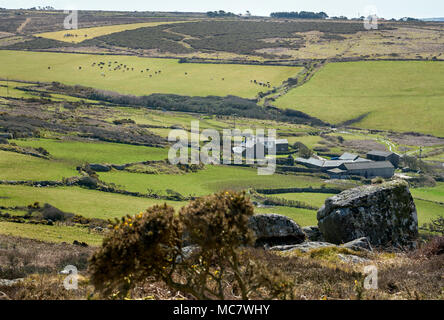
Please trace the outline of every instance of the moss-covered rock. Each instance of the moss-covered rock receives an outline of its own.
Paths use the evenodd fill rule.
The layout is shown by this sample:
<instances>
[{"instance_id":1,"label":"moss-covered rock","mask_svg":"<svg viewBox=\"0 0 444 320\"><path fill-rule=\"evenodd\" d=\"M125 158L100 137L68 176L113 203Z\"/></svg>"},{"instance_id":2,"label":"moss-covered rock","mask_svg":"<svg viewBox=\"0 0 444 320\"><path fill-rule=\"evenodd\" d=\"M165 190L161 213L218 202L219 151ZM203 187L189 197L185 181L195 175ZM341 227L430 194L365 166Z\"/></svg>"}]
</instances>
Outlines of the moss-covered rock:
<instances>
[{"instance_id":1,"label":"moss-covered rock","mask_svg":"<svg viewBox=\"0 0 444 320\"><path fill-rule=\"evenodd\" d=\"M372 245L377 246L411 247L416 245L415 241L418 235L418 224L416 207L406 182L396 180L382 184L360 187L348 190L327 199L324 205L317 213L318 225L325 241L337 244L348 242L363 237L367 237Z\"/></svg>"}]
</instances>

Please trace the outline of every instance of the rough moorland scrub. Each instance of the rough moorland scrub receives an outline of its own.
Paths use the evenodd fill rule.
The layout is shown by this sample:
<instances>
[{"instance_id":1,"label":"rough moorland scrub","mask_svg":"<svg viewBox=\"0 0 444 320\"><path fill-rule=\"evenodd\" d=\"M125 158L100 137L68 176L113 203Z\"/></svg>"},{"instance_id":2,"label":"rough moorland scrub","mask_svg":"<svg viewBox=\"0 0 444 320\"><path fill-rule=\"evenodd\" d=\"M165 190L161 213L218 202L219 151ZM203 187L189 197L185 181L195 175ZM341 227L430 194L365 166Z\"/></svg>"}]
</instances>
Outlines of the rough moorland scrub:
<instances>
[{"instance_id":1,"label":"rough moorland scrub","mask_svg":"<svg viewBox=\"0 0 444 320\"><path fill-rule=\"evenodd\" d=\"M136 216L124 218L113 226L114 230L104 241L102 248L91 258L90 265L91 282L102 296L126 296L129 291L149 277L164 284L173 290L182 292L195 299L225 299L230 296L244 299L257 298L287 298L291 293L291 281L266 261L259 259L246 248L254 243L254 236L248 226L248 218L254 214L253 205L244 193L230 192L223 192L192 201L177 214L167 205L152 207Z\"/></svg>"}]
</instances>

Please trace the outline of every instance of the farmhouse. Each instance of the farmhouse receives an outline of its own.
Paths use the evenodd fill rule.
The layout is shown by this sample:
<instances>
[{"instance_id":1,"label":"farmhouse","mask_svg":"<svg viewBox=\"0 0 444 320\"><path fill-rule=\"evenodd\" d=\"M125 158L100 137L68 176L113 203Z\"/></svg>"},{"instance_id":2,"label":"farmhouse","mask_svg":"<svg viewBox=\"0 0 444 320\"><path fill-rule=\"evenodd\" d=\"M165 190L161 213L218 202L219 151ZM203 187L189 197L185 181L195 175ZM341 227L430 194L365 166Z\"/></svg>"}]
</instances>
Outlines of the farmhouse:
<instances>
[{"instance_id":1,"label":"farmhouse","mask_svg":"<svg viewBox=\"0 0 444 320\"><path fill-rule=\"evenodd\" d=\"M374 150L367 153L367 159L375 161L387 161L391 162L394 167L398 167L400 159L399 155L395 153L391 152Z\"/></svg>"},{"instance_id":2,"label":"farmhouse","mask_svg":"<svg viewBox=\"0 0 444 320\"><path fill-rule=\"evenodd\" d=\"M249 154L253 154L256 159L263 159L270 151L274 146L277 154L284 153L288 151L288 139L274 139L262 137L260 138L253 136L252 138L248 138L239 146L233 148L233 153L238 154L242 154L243 157L245 157Z\"/></svg>"}]
</instances>

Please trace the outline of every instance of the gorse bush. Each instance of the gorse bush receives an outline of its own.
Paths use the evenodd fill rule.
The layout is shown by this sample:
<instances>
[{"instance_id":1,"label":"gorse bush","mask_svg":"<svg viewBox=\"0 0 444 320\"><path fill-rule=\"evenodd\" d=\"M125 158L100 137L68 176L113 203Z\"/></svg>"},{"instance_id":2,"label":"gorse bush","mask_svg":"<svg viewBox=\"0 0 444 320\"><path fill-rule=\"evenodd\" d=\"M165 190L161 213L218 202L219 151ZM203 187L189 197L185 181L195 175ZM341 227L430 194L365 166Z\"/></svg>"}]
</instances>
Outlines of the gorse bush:
<instances>
[{"instance_id":1,"label":"gorse bush","mask_svg":"<svg viewBox=\"0 0 444 320\"><path fill-rule=\"evenodd\" d=\"M96 289L106 295L116 291L125 295L134 282L143 280L146 276L151 275L162 278L167 277L174 267L172 263L177 256L180 249L180 239L179 224L173 208L166 205L160 206L153 206L144 213L140 213L133 217L128 216L115 224L113 233L103 240L102 249L91 257L89 269L92 275L91 280Z\"/></svg>"},{"instance_id":2,"label":"gorse bush","mask_svg":"<svg viewBox=\"0 0 444 320\"><path fill-rule=\"evenodd\" d=\"M188 230L190 242L199 246L204 250L210 250L214 248L231 250L231 248L255 243L252 232L248 227L248 218L254 214L254 208L252 203L246 199L243 193L235 193L225 192L206 197L190 202L190 204L181 209L180 213L185 229Z\"/></svg>"},{"instance_id":3,"label":"gorse bush","mask_svg":"<svg viewBox=\"0 0 444 320\"><path fill-rule=\"evenodd\" d=\"M247 246L254 244L254 236L249 227L249 219L254 213L252 204L244 193L230 192L223 192L192 201L177 214L168 206L155 206L136 216L124 218L113 225L114 231L104 240L102 248L91 258L89 269L92 283L101 295L107 297L114 296L125 297L136 285L149 279L162 282L172 289L186 294L195 299L217 299L286 298L291 296L292 283L277 270L264 261Z\"/></svg>"}]
</instances>

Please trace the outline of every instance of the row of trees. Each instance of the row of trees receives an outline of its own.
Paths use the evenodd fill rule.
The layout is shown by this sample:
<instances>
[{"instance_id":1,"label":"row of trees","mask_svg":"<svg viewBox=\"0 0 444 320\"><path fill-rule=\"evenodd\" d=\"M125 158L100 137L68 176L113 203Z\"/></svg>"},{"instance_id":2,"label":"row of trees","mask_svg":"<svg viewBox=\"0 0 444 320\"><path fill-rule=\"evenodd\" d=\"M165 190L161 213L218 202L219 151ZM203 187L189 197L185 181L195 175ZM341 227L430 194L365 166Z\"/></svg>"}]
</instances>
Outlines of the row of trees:
<instances>
[{"instance_id":1,"label":"row of trees","mask_svg":"<svg viewBox=\"0 0 444 320\"><path fill-rule=\"evenodd\" d=\"M222 10L218 10L220 11L211 11L207 12L207 16L210 17L233 17L237 16L237 15L231 12L226 12Z\"/></svg>"},{"instance_id":2,"label":"row of trees","mask_svg":"<svg viewBox=\"0 0 444 320\"><path fill-rule=\"evenodd\" d=\"M313 12L302 11L300 12L275 12L270 14L271 17L276 18L281 18L300 19L325 19L329 17L325 12L321 12L317 13Z\"/></svg>"}]
</instances>

